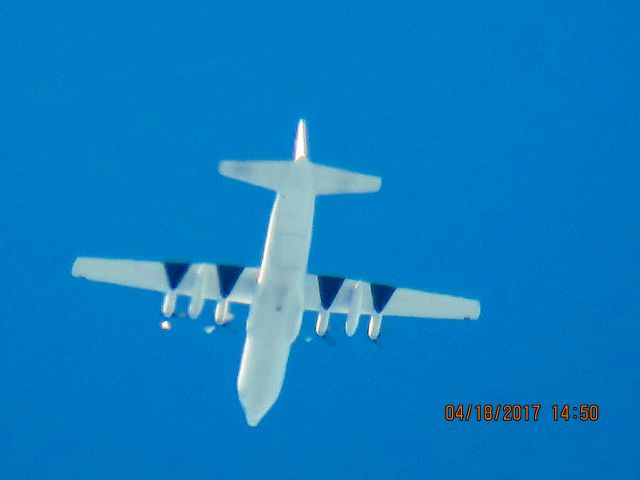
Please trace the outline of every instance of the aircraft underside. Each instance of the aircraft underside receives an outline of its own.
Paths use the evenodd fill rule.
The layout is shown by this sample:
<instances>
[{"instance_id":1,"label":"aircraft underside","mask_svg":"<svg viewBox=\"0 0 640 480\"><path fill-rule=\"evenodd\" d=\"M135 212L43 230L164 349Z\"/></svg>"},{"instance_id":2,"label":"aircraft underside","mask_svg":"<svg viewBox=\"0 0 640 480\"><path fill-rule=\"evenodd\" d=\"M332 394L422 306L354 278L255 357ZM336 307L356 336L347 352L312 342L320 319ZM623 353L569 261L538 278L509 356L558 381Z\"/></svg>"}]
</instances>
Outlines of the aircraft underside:
<instances>
[{"instance_id":1,"label":"aircraft underside","mask_svg":"<svg viewBox=\"0 0 640 480\"><path fill-rule=\"evenodd\" d=\"M163 292L162 313L168 318L160 325L169 331L178 295L190 296L189 317L198 318L207 299L216 301L215 323L224 324L233 318L229 310L231 302L251 305L246 326L246 337L237 380L238 395L249 425L256 426L277 400L284 381L290 349L300 331L303 313L309 310L317 312L316 333L321 336L327 332L331 314L346 314L345 330L348 336L355 334L361 315L369 315L368 336L375 341L380 332L383 315L451 319L478 319L481 305L475 300L407 289L336 276L307 274L307 267L312 233L315 198L319 195L365 193L378 191L381 184L380 178L313 163L308 158L306 124L301 119L297 130L293 161L222 161L219 170L222 175L275 191L276 197L270 219L261 265L257 268L199 263L157 262L79 257L73 264L72 275L86 279Z\"/></svg>"}]
</instances>

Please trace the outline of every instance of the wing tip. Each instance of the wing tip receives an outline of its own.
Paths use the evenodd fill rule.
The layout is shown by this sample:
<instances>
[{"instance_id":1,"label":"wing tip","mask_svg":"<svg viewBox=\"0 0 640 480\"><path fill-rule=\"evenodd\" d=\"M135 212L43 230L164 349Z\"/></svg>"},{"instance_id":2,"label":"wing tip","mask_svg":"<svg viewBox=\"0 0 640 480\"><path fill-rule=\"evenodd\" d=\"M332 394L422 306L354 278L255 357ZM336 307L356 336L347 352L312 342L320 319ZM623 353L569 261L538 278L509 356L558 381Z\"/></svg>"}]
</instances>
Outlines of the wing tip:
<instances>
[{"instance_id":1,"label":"wing tip","mask_svg":"<svg viewBox=\"0 0 640 480\"><path fill-rule=\"evenodd\" d=\"M75 259L73 263L71 273L73 277L79 277L79 265L80 257L79 257Z\"/></svg>"},{"instance_id":2,"label":"wing tip","mask_svg":"<svg viewBox=\"0 0 640 480\"><path fill-rule=\"evenodd\" d=\"M473 309L472 314L469 318L469 320L474 320L472 321L478 320L481 314L481 304L478 300L473 300Z\"/></svg>"},{"instance_id":3,"label":"wing tip","mask_svg":"<svg viewBox=\"0 0 640 480\"><path fill-rule=\"evenodd\" d=\"M218 164L218 173L222 176L228 176L232 173L233 167L233 161L227 160L221 160Z\"/></svg>"},{"instance_id":4,"label":"wing tip","mask_svg":"<svg viewBox=\"0 0 640 480\"><path fill-rule=\"evenodd\" d=\"M85 263L86 257L77 257L74 261L73 263L71 272L72 276L77 278L80 277L84 277L83 270L82 272L82 267Z\"/></svg>"}]
</instances>

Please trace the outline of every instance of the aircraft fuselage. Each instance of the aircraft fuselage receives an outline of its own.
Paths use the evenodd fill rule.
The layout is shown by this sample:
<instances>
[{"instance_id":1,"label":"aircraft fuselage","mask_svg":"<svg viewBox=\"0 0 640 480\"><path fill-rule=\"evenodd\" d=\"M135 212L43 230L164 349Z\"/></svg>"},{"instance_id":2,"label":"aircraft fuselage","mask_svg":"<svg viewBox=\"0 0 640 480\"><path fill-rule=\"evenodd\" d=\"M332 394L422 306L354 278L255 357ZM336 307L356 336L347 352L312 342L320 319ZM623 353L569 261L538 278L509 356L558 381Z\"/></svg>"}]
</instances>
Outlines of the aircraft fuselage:
<instances>
[{"instance_id":1,"label":"aircraft fuselage","mask_svg":"<svg viewBox=\"0 0 640 480\"><path fill-rule=\"evenodd\" d=\"M287 178L278 192L272 209L258 282L258 289L247 320L246 337L237 383L238 394L249 424L255 426L277 400L283 383L291 345L299 334L303 312L304 283L307 267L311 241L315 201L315 195L311 164L304 156L296 159Z\"/></svg>"}]
</instances>

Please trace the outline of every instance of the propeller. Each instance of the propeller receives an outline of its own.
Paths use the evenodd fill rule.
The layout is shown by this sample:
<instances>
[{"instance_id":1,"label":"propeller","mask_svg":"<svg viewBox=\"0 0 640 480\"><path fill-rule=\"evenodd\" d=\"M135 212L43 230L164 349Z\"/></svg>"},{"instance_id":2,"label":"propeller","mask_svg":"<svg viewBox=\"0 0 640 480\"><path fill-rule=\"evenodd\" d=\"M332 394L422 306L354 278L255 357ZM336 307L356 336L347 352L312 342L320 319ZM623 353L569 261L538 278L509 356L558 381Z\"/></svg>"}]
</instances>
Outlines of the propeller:
<instances>
[{"instance_id":1,"label":"propeller","mask_svg":"<svg viewBox=\"0 0 640 480\"><path fill-rule=\"evenodd\" d=\"M234 336L238 334L239 330L242 326L242 322L233 322L229 321L219 325L216 325L216 330L222 331Z\"/></svg>"},{"instance_id":2,"label":"propeller","mask_svg":"<svg viewBox=\"0 0 640 480\"><path fill-rule=\"evenodd\" d=\"M388 342L390 342L389 337L393 337L393 329L386 326L383 334L382 330L376 340L372 340L367 338L368 343L372 344L376 350L384 350Z\"/></svg>"},{"instance_id":3,"label":"propeller","mask_svg":"<svg viewBox=\"0 0 640 480\"><path fill-rule=\"evenodd\" d=\"M187 313L185 312L174 312L168 317L166 317L160 310L159 314L163 319L172 318L185 318L187 317Z\"/></svg>"},{"instance_id":4,"label":"propeller","mask_svg":"<svg viewBox=\"0 0 640 480\"><path fill-rule=\"evenodd\" d=\"M316 336L319 338L327 345L331 347L335 347L336 345L336 341L333 337L333 335L329 335L328 333L322 336Z\"/></svg>"}]
</instances>

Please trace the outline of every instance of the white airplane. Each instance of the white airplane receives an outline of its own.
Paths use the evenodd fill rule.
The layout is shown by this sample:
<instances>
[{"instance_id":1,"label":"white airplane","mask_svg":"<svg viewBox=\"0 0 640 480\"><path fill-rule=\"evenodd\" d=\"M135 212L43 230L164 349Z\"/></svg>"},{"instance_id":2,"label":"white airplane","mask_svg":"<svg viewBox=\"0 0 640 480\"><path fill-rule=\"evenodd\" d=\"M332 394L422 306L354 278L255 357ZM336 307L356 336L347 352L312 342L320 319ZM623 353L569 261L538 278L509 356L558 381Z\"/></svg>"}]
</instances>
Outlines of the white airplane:
<instances>
[{"instance_id":1,"label":"white airplane","mask_svg":"<svg viewBox=\"0 0 640 480\"><path fill-rule=\"evenodd\" d=\"M238 395L249 425L256 426L277 400L282 387L291 346L299 334L304 310L318 312L316 334L323 337L328 329L330 313L346 314L346 335L353 336L361 315L369 315L368 335L371 340L378 339L383 315L451 319L478 319L481 305L475 300L412 290L334 276L307 274L307 267L312 233L315 199L317 195L349 194L375 192L381 188L381 178L312 163L308 156L306 123L300 119L297 129L293 161L221 161L219 171L222 175L275 191L276 197L270 219L261 266L257 268L199 263L156 262L78 257L71 270L74 277L157 291L165 294L161 312L168 318L174 314L177 295L191 297L187 315L195 319L201 314L205 300L217 301L214 317L216 324L224 324L232 318L229 308L230 302L251 305L246 324L246 337L237 382ZM172 327L167 319L160 325L166 330Z\"/></svg>"}]
</instances>

